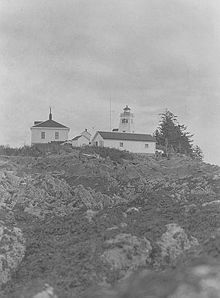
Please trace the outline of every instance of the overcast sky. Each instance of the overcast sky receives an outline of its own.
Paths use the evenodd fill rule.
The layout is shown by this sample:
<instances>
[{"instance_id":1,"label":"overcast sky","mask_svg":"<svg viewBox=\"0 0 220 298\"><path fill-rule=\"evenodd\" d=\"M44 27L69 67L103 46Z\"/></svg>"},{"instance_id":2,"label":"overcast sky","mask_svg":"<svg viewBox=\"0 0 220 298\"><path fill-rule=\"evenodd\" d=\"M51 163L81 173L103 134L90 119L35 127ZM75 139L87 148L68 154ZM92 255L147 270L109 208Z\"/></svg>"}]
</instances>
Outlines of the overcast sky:
<instances>
[{"instance_id":1,"label":"overcast sky","mask_svg":"<svg viewBox=\"0 0 220 298\"><path fill-rule=\"evenodd\" d=\"M118 127L119 115L125 105L129 105L136 116L135 120L136 132L153 133L158 124L159 114L167 108L177 115L180 123L187 125L189 131L194 134L194 140L202 149L208 162L220 164L220 116L220 0L215 0L15 0L0 0L0 144L8 144L12 146L19 146L30 143L30 128L34 120L47 120L49 108L52 105L53 119L71 128L70 137L74 137L85 128L99 130L109 130L110 98L112 105L112 127Z\"/></svg>"}]
</instances>

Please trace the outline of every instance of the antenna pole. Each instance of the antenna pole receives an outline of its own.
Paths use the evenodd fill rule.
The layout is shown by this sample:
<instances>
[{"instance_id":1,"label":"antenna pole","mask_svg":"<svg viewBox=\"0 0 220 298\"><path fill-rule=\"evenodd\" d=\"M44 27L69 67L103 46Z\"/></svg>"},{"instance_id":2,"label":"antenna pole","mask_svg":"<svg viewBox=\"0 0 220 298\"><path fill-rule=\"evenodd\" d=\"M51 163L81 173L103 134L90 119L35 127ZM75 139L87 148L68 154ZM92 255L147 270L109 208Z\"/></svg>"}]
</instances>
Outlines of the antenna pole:
<instances>
[{"instance_id":1,"label":"antenna pole","mask_svg":"<svg viewBox=\"0 0 220 298\"><path fill-rule=\"evenodd\" d=\"M111 122L112 122L111 117L111 96L110 98L110 132L111 130L112 123Z\"/></svg>"}]
</instances>

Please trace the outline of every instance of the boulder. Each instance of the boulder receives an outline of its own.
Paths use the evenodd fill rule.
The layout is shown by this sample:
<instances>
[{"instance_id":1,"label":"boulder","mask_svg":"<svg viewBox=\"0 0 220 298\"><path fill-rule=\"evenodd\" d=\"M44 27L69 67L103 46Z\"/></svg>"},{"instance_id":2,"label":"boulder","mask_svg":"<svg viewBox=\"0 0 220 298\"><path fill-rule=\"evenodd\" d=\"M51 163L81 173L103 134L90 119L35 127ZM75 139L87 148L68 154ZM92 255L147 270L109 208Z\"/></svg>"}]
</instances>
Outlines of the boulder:
<instances>
[{"instance_id":1,"label":"boulder","mask_svg":"<svg viewBox=\"0 0 220 298\"><path fill-rule=\"evenodd\" d=\"M113 238L106 241L105 244L106 249L101 256L101 261L109 267L111 272L117 272L119 278L127 276L137 269L141 267L145 267L148 262L149 264L151 260L150 257L150 253L152 249L150 242L145 238L139 238L130 234L122 233L117 235Z\"/></svg>"},{"instance_id":2,"label":"boulder","mask_svg":"<svg viewBox=\"0 0 220 298\"><path fill-rule=\"evenodd\" d=\"M53 286L52 288L49 284L45 284L45 285L44 289L40 292L33 296L33 298L58 298L56 294L54 292Z\"/></svg>"},{"instance_id":3,"label":"boulder","mask_svg":"<svg viewBox=\"0 0 220 298\"><path fill-rule=\"evenodd\" d=\"M161 253L159 260L160 265L166 264L171 265L175 264L176 261L178 257L186 251L193 248L196 248L199 244L197 239L193 237L188 237L183 228L182 228L178 225L174 223L171 223L166 225L167 231L161 236L160 240L157 241L157 245L159 246Z\"/></svg>"},{"instance_id":4,"label":"boulder","mask_svg":"<svg viewBox=\"0 0 220 298\"><path fill-rule=\"evenodd\" d=\"M86 212L86 215L85 215L89 222L91 223L92 222L94 217L96 216L97 212L98 211L94 211L90 209L89 208Z\"/></svg>"}]
</instances>

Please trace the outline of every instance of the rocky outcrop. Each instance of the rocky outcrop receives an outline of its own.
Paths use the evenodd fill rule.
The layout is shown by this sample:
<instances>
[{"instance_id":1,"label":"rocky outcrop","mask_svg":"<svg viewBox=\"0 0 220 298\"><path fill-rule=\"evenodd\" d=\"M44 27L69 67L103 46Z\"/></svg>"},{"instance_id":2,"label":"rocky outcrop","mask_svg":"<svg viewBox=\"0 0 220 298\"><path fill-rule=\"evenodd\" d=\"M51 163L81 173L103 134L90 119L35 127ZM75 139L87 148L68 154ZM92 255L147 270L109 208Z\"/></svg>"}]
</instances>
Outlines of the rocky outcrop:
<instances>
[{"instance_id":1,"label":"rocky outcrop","mask_svg":"<svg viewBox=\"0 0 220 298\"><path fill-rule=\"evenodd\" d=\"M197 239L191 236L189 238L185 232L183 228L174 223L171 223L166 225L167 231L162 235L160 240L157 241L157 245L159 246L161 254L158 261L156 262L160 264L160 266L166 264L170 265L174 265L177 260L178 257L188 250L191 249L198 247L199 244Z\"/></svg>"},{"instance_id":2,"label":"rocky outcrop","mask_svg":"<svg viewBox=\"0 0 220 298\"><path fill-rule=\"evenodd\" d=\"M145 238L139 238L130 234L121 233L115 236L115 238L110 239L105 242L105 250L101 256L102 262L108 266L113 274L117 274L119 279L132 273L136 269L145 267L148 262L149 264L151 260L150 257L150 253L152 248L150 242Z\"/></svg>"},{"instance_id":3,"label":"rocky outcrop","mask_svg":"<svg viewBox=\"0 0 220 298\"><path fill-rule=\"evenodd\" d=\"M75 194L74 200L77 202L77 206L81 207L84 206L88 209L95 210L101 210L104 208L118 205L119 204L127 202L126 200L116 195L111 196L111 197L107 195L100 192L96 192L92 189L90 188L86 188L82 185L78 185L74 190L74 194Z\"/></svg>"},{"instance_id":4,"label":"rocky outcrop","mask_svg":"<svg viewBox=\"0 0 220 298\"><path fill-rule=\"evenodd\" d=\"M132 160L114 162L108 159L86 159L68 155L50 155L37 159L13 157L13 167L9 167L11 161L7 160L7 167L0 168L0 218L11 244L7 246L3 243L4 250L0 251L1 259L1 274L8 279L22 258L14 247L24 244L17 235L15 226L22 228L27 240L26 256L13 279L4 289L8 298L12 292L15 298L17 293L29 283L32 290L32 280L42 280L41 286L34 288L27 297L44 296L48 294L43 286L45 282L50 282L59 294L67 297L76 293L76 297L80 297L85 288L92 284L98 284L102 281L113 284L124 279L133 272L145 267L156 269L161 273L148 272L139 286L139 277L133 277L133 293L129 284L122 289L111 289L116 295L123 293L125 297L143 295L138 291L147 284L150 292L144 294L158 297L165 295L175 298L179 295L179 285L173 274L167 270L165 278L161 271L178 266L191 250L195 249L196 253L193 257L197 256L198 239L200 243L220 225L219 213L220 175L219 168L196 162L184 157L173 157L169 160L163 159L157 160L152 157L138 156ZM215 239L208 242L204 248L214 257L219 254L219 240ZM6 255L10 251L14 263L7 272ZM183 275L194 276L189 263L188 267L182 270ZM165 285L167 275L167 281L174 280L175 287ZM184 284L188 282L180 276L179 280ZM104 295L94 297L109 297Z\"/></svg>"},{"instance_id":5,"label":"rocky outcrop","mask_svg":"<svg viewBox=\"0 0 220 298\"><path fill-rule=\"evenodd\" d=\"M18 190L21 182L22 182L22 179L17 176L16 176L15 172L10 171L0 171L0 210L5 210L3 211L7 212L13 209L14 205L16 204L16 200L13 199L15 194Z\"/></svg>"},{"instance_id":6,"label":"rocky outcrop","mask_svg":"<svg viewBox=\"0 0 220 298\"><path fill-rule=\"evenodd\" d=\"M57 216L63 216L68 214L73 211L74 206L73 195L71 191L71 187L63 180L57 178L49 174L45 175L40 175L33 177L28 177L25 184L19 188L15 198L17 203L22 206L24 211L38 217L44 218L46 214L47 215L53 214Z\"/></svg>"},{"instance_id":7,"label":"rocky outcrop","mask_svg":"<svg viewBox=\"0 0 220 298\"><path fill-rule=\"evenodd\" d=\"M0 220L0 286L5 283L10 279L11 274L17 267L22 260L24 256L25 250L25 242L24 238L20 229L16 227L12 227L6 226L4 222Z\"/></svg>"}]
</instances>

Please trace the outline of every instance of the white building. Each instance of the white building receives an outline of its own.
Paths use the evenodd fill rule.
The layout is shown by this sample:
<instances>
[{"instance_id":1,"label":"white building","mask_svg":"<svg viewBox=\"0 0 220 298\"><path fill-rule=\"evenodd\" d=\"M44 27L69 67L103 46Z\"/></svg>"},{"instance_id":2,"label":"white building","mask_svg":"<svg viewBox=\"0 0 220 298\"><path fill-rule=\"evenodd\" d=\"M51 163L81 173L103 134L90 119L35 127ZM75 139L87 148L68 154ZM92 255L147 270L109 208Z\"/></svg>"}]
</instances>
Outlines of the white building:
<instances>
[{"instance_id":1,"label":"white building","mask_svg":"<svg viewBox=\"0 0 220 298\"><path fill-rule=\"evenodd\" d=\"M131 109L126 105L126 106L124 109L123 108L124 112L120 114L120 118L119 127L118 131L121 132L134 133L135 129L134 128L134 114L130 112Z\"/></svg>"},{"instance_id":2,"label":"white building","mask_svg":"<svg viewBox=\"0 0 220 298\"><path fill-rule=\"evenodd\" d=\"M156 149L156 140L152 135L148 134L144 134L134 133L134 114L130 112L130 107L126 106L123 113L120 114L120 118L119 129L115 129L111 132L97 131L94 136L91 143L96 146L107 147L114 148L122 150L127 150L134 153L143 153L154 154Z\"/></svg>"},{"instance_id":3,"label":"white building","mask_svg":"<svg viewBox=\"0 0 220 298\"><path fill-rule=\"evenodd\" d=\"M90 144L91 136L91 135L86 128L81 134L75 137L71 140L70 139L70 143L71 143L73 147L78 147L85 146Z\"/></svg>"},{"instance_id":4,"label":"white building","mask_svg":"<svg viewBox=\"0 0 220 298\"><path fill-rule=\"evenodd\" d=\"M58 142L62 142L68 139L69 128L53 120L52 119L52 115L51 110L50 108L49 119L45 121L34 121L34 125L30 128L31 130L31 145L36 144L40 144L49 143L54 141Z\"/></svg>"},{"instance_id":5,"label":"white building","mask_svg":"<svg viewBox=\"0 0 220 298\"><path fill-rule=\"evenodd\" d=\"M104 147L116 148L117 149L123 150L127 150L134 153L142 153L155 154L156 144L155 138L148 134L124 133L118 132L111 132L97 131L95 135L92 140L92 145Z\"/></svg>"}]
</instances>

